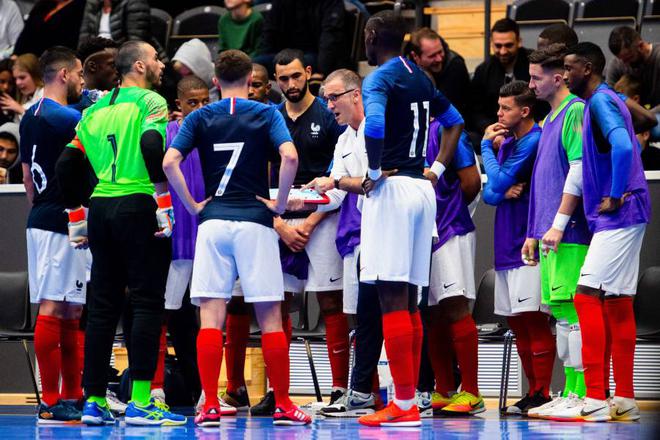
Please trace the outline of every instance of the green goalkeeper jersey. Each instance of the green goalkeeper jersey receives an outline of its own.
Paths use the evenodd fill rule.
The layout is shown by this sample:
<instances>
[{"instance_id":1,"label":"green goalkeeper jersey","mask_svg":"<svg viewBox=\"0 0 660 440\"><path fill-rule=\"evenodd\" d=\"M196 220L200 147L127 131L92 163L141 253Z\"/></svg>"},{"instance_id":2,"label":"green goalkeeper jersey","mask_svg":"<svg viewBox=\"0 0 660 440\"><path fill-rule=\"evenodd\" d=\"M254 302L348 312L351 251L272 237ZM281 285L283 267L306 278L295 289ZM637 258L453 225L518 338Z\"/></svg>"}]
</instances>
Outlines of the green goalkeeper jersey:
<instances>
[{"instance_id":1,"label":"green goalkeeper jersey","mask_svg":"<svg viewBox=\"0 0 660 440\"><path fill-rule=\"evenodd\" d=\"M140 143L142 134L149 130L157 130L163 138L163 150L166 136L166 125L168 121L168 109L165 99L155 92L137 87L127 87L113 90L91 107L86 109L76 129L76 137L67 147L79 149L85 153L98 179L92 197L116 197L137 194L146 194L151 195L155 192L154 186L150 180L141 150Z\"/></svg>"}]
</instances>

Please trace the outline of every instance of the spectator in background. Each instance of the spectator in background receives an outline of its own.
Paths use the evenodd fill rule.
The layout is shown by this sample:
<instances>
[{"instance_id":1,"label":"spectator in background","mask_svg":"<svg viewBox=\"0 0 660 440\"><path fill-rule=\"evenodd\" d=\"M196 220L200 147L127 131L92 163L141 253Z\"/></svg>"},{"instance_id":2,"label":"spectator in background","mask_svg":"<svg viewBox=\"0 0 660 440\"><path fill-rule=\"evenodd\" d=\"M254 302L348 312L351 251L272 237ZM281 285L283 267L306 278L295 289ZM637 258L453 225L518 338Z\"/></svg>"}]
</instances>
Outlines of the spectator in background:
<instances>
[{"instance_id":1,"label":"spectator in background","mask_svg":"<svg viewBox=\"0 0 660 440\"><path fill-rule=\"evenodd\" d=\"M40 56L46 49L57 45L75 49L78 45L79 27L82 20L86 0L38 0L30 12L24 27L15 45L14 54L18 55L30 53Z\"/></svg>"},{"instance_id":2,"label":"spectator in background","mask_svg":"<svg viewBox=\"0 0 660 440\"><path fill-rule=\"evenodd\" d=\"M251 0L225 0L225 6L228 11L219 19L218 26L219 41L218 48L218 53L230 49L238 49L253 57L257 54L263 23L263 17L259 11L252 9L251 4Z\"/></svg>"},{"instance_id":3,"label":"spectator in background","mask_svg":"<svg viewBox=\"0 0 660 440\"><path fill-rule=\"evenodd\" d=\"M508 18L497 20L491 29L491 43L493 54L476 68L471 85L472 92L470 106L470 112L467 116L469 130L479 136L472 135L473 139L482 136L486 127L497 122L497 118L499 91L502 86L515 80L530 81L528 56L530 50L523 47L518 26L516 22Z\"/></svg>"},{"instance_id":4,"label":"spectator in background","mask_svg":"<svg viewBox=\"0 0 660 440\"><path fill-rule=\"evenodd\" d=\"M0 0L0 60L7 58L13 53L15 44L24 26L24 22L19 8L14 0Z\"/></svg>"},{"instance_id":5,"label":"spectator in background","mask_svg":"<svg viewBox=\"0 0 660 440\"><path fill-rule=\"evenodd\" d=\"M213 84L214 72L214 65L212 59L211 52L203 41L195 38L184 43L177 51L172 59L174 69L182 78L193 74L203 80L208 86L211 102L216 102L219 98L219 93L217 87Z\"/></svg>"},{"instance_id":6,"label":"spectator in background","mask_svg":"<svg viewBox=\"0 0 660 440\"><path fill-rule=\"evenodd\" d=\"M545 48L551 44L558 43L564 44L567 48L576 45L578 42L578 37L575 31L565 23L557 23L547 27L542 31L537 40L537 49L541 49Z\"/></svg>"},{"instance_id":7,"label":"spectator in background","mask_svg":"<svg viewBox=\"0 0 660 440\"><path fill-rule=\"evenodd\" d=\"M167 54L156 39L152 37L150 8L147 0L87 0L80 30L80 39L81 43L91 36L99 36L113 40L119 44L132 40L139 40L147 42L156 49L161 60L166 60Z\"/></svg>"},{"instance_id":8,"label":"spectator in background","mask_svg":"<svg viewBox=\"0 0 660 440\"><path fill-rule=\"evenodd\" d=\"M115 60L117 53L118 45L112 40L101 37L91 37L82 43L78 53L78 57L82 62L83 68L84 87L79 102L69 106L81 112L85 109L92 105L101 98L110 90L117 86L119 77L115 64Z\"/></svg>"},{"instance_id":9,"label":"spectator in background","mask_svg":"<svg viewBox=\"0 0 660 440\"><path fill-rule=\"evenodd\" d=\"M317 80L342 66L345 49L344 38L344 5L342 0L273 0L271 9L264 22L261 43L259 49L260 55L252 60L266 66L270 73L274 73L273 59L279 51L288 48L295 48L303 51L305 55L305 65L311 65L314 73L311 80Z\"/></svg>"},{"instance_id":10,"label":"spectator in background","mask_svg":"<svg viewBox=\"0 0 660 440\"><path fill-rule=\"evenodd\" d=\"M414 32L411 36L409 47L411 59L419 66L427 71L433 78L436 86L464 116L468 114L470 82L469 74L463 57L449 49L448 45L441 36L427 26Z\"/></svg>"},{"instance_id":11,"label":"spectator in background","mask_svg":"<svg viewBox=\"0 0 660 440\"><path fill-rule=\"evenodd\" d=\"M248 99L260 102L269 105L276 104L269 100L268 96L271 90L271 85L269 81L267 69L263 66L253 62L252 69L252 81L249 87L249 92Z\"/></svg>"},{"instance_id":12,"label":"spectator in background","mask_svg":"<svg viewBox=\"0 0 660 440\"><path fill-rule=\"evenodd\" d=\"M4 96L15 97L15 83L12 71L12 66L13 62L9 59L0 60L0 101ZM14 120L14 113L10 110L6 110L2 109L2 105L0 103L0 125Z\"/></svg>"},{"instance_id":13,"label":"spectator in background","mask_svg":"<svg viewBox=\"0 0 660 440\"><path fill-rule=\"evenodd\" d=\"M8 122L0 126L0 184L17 184L22 183L23 176L20 158L19 141L20 143L19 124L12 122Z\"/></svg>"},{"instance_id":14,"label":"spectator in background","mask_svg":"<svg viewBox=\"0 0 660 440\"><path fill-rule=\"evenodd\" d=\"M25 112L43 96L43 82L39 66L39 60L34 54L25 54L17 57L12 68L12 72L15 82L18 100L13 99L12 97L6 94L0 97L0 109L4 111L10 111L15 114L14 121L19 122Z\"/></svg>"}]
</instances>

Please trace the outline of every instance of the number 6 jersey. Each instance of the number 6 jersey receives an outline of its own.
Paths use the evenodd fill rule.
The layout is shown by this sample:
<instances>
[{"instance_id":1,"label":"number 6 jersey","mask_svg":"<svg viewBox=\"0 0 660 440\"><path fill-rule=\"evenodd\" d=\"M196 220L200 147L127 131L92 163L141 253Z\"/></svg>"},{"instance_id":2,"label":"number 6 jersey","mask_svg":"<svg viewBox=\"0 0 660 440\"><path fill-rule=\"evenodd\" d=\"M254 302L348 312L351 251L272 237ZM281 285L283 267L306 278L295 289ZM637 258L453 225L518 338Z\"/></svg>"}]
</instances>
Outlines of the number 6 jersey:
<instances>
[{"instance_id":1,"label":"number 6 jersey","mask_svg":"<svg viewBox=\"0 0 660 440\"><path fill-rule=\"evenodd\" d=\"M75 128L80 118L79 112L47 98L42 98L25 113L20 125L20 145L21 161L30 167L30 173L34 186L34 196L33 205L28 218L27 227L67 234L67 217L56 178L55 165L60 155L67 144L75 136Z\"/></svg>"}]
</instances>

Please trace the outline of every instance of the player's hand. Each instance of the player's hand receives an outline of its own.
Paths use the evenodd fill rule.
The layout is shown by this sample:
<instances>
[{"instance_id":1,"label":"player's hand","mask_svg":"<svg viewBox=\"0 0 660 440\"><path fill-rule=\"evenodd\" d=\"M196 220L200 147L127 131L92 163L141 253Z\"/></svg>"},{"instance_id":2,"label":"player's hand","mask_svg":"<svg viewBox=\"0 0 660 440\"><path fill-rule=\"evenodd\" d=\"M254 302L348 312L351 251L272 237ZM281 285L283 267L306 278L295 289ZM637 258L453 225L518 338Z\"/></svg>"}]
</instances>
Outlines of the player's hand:
<instances>
[{"instance_id":1,"label":"player's hand","mask_svg":"<svg viewBox=\"0 0 660 440\"><path fill-rule=\"evenodd\" d=\"M490 125L485 129L484 138L486 140L494 141L495 138L499 136L506 136L510 130L498 122Z\"/></svg>"},{"instance_id":2,"label":"player's hand","mask_svg":"<svg viewBox=\"0 0 660 440\"><path fill-rule=\"evenodd\" d=\"M305 185L301 188L302 190L309 189L315 189L318 193L322 194L326 192L335 188L334 182L333 178L322 176L324 177L318 177L314 179L310 182Z\"/></svg>"},{"instance_id":3,"label":"player's hand","mask_svg":"<svg viewBox=\"0 0 660 440\"><path fill-rule=\"evenodd\" d=\"M192 206L188 207L186 207L187 211L192 215L198 215L204 208L212 199L212 197L208 197L208 198L200 202L195 202Z\"/></svg>"},{"instance_id":4,"label":"player's hand","mask_svg":"<svg viewBox=\"0 0 660 440\"><path fill-rule=\"evenodd\" d=\"M68 229L69 241L71 246L76 249L87 249L88 245L86 211L81 205L78 209L67 210L68 218L69 216Z\"/></svg>"},{"instance_id":5,"label":"player's hand","mask_svg":"<svg viewBox=\"0 0 660 440\"><path fill-rule=\"evenodd\" d=\"M299 252L303 251L310 237L303 235L295 228L282 221L277 223L275 227L276 231L286 246L294 252Z\"/></svg>"},{"instance_id":6,"label":"player's hand","mask_svg":"<svg viewBox=\"0 0 660 440\"><path fill-rule=\"evenodd\" d=\"M623 204L626 198L631 193L625 193L621 198L603 197L600 205L598 211L599 214L603 214L610 213L617 211Z\"/></svg>"},{"instance_id":7,"label":"player's hand","mask_svg":"<svg viewBox=\"0 0 660 440\"><path fill-rule=\"evenodd\" d=\"M521 252L522 261L529 266L534 266L538 264L535 256L538 243L536 239L531 238L527 238L524 243Z\"/></svg>"},{"instance_id":8,"label":"player's hand","mask_svg":"<svg viewBox=\"0 0 660 440\"><path fill-rule=\"evenodd\" d=\"M267 199L257 195L256 199L265 204L267 208L277 215L284 213L286 209L286 205L284 206L280 206L276 200Z\"/></svg>"},{"instance_id":9,"label":"player's hand","mask_svg":"<svg viewBox=\"0 0 660 440\"><path fill-rule=\"evenodd\" d=\"M494 138L492 142L494 152L498 152L501 147L502 144L505 139L505 137L506 136L500 135Z\"/></svg>"},{"instance_id":10,"label":"player's hand","mask_svg":"<svg viewBox=\"0 0 660 440\"><path fill-rule=\"evenodd\" d=\"M558 245L561 241L563 237L563 232L555 228L550 228L544 235L542 238L541 250L546 256L551 249L556 253L558 249Z\"/></svg>"},{"instance_id":11,"label":"player's hand","mask_svg":"<svg viewBox=\"0 0 660 440\"><path fill-rule=\"evenodd\" d=\"M156 215L159 231L154 234L157 238L165 238L171 236L175 222L174 213L171 198L169 191L161 194L154 194L158 207L156 211Z\"/></svg>"},{"instance_id":12,"label":"player's hand","mask_svg":"<svg viewBox=\"0 0 660 440\"><path fill-rule=\"evenodd\" d=\"M394 169L392 170L386 170L381 172L381 176L375 181L366 176L362 183L362 188L366 197L369 197L370 192L371 192L386 179L391 176L396 174L398 171L398 169Z\"/></svg>"},{"instance_id":13,"label":"player's hand","mask_svg":"<svg viewBox=\"0 0 660 440\"><path fill-rule=\"evenodd\" d=\"M317 225L318 224L313 224L305 220L304 222L297 226L295 228L299 234L305 237L306 237L308 241L310 237Z\"/></svg>"},{"instance_id":14,"label":"player's hand","mask_svg":"<svg viewBox=\"0 0 660 440\"><path fill-rule=\"evenodd\" d=\"M430 171L430 169L426 169L424 173L424 177L427 179L431 181L431 182L434 187L437 185L439 178L434 172Z\"/></svg>"},{"instance_id":15,"label":"player's hand","mask_svg":"<svg viewBox=\"0 0 660 440\"><path fill-rule=\"evenodd\" d=\"M522 183L515 184L510 187L505 194L505 199L515 199L519 198L522 194L524 190L524 188L526 184L524 182Z\"/></svg>"}]
</instances>

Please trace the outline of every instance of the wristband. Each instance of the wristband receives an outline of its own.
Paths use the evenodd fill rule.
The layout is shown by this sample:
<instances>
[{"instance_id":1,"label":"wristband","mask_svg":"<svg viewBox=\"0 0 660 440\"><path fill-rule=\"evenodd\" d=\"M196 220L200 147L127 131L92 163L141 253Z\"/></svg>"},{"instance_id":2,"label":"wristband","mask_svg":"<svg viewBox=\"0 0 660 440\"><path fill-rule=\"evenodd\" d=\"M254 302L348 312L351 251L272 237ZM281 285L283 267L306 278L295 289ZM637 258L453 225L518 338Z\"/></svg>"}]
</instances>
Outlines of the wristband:
<instances>
[{"instance_id":1,"label":"wristband","mask_svg":"<svg viewBox=\"0 0 660 440\"><path fill-rule=\"evenodd\" d=\"M442 175L446 169L445 165L438 161L434 161L430 169L431 172L435 174L438 178L442 176Z\"/></svg>"},{"instance_id":2,"label":"wristband","mask_svg":"<svg viewBox=\"0 0 660 440\"><path fill-rule=\"evenodd\" d=\"M556 229L563 232L565 229L567 225L570 220L571 216L566 214L558 213L557 213L554 219L552 226L552 228Z\"/></svg>"},{"instance_id":3,"label":"wristband","mask_svg":"<svg viewBox=\"0 0 660 440\"><path fill-rule=\"evenodd\" d=\"M381 172L380 166L379 168L374 170L369 168L367 174L369 178L370 179L374 181L378 180L382 175L382 170Z\"/></svg>"},{"instance_id":4,"label":"wristband","mask_svg":"<svg viewBox=\"0 0 660 440\"><path fill-rule=\"evenodd\" d=\"M81 207L74 209L67 209L66 211L68 215L69 222L72 223L76 223L82 221L84 221L86 217L84 208L81 205Z\"/></svg>"},{"instance_id":5,"label":"wristband","mask_svg":"<svg viewBox=\"0 0 660 440\"><path fill-rule=\"evenodd\" d=\"M158 208L163 209L167 209L171 207L172 207L172 203L171 196L169 192L167 192L160 194L156 194L155 197L158 207Z\"/></svg>"}]
</instances>

